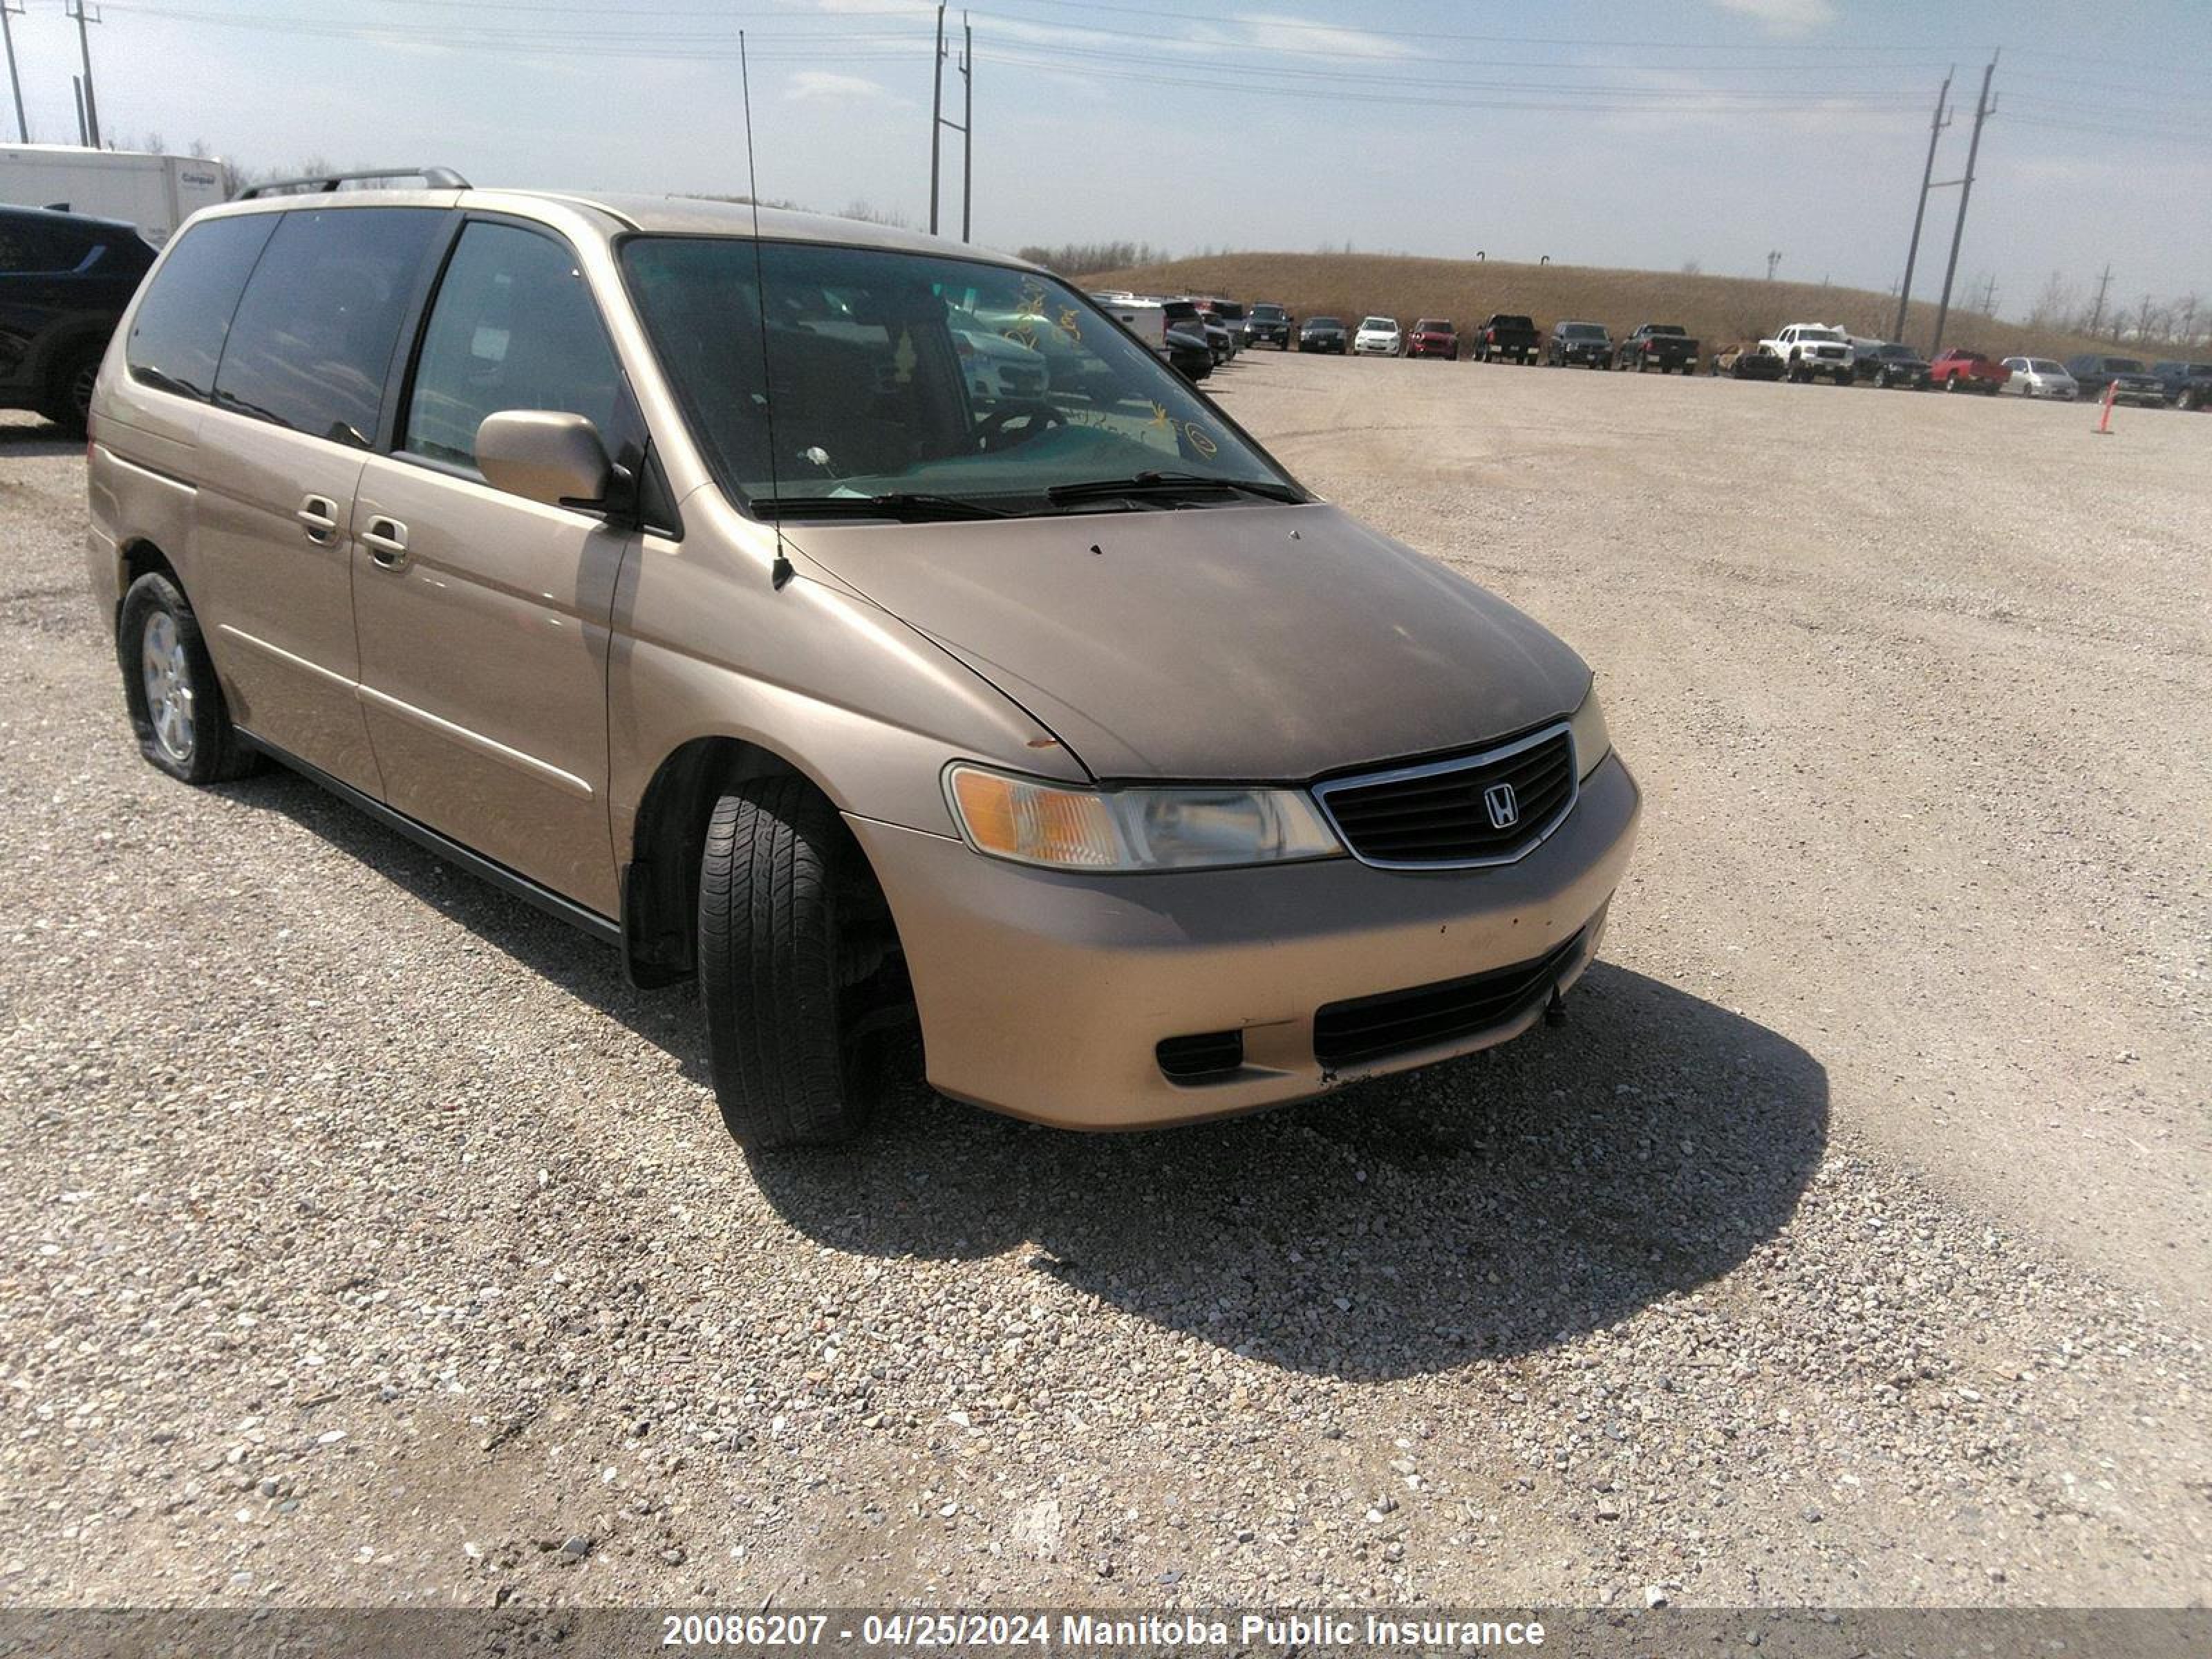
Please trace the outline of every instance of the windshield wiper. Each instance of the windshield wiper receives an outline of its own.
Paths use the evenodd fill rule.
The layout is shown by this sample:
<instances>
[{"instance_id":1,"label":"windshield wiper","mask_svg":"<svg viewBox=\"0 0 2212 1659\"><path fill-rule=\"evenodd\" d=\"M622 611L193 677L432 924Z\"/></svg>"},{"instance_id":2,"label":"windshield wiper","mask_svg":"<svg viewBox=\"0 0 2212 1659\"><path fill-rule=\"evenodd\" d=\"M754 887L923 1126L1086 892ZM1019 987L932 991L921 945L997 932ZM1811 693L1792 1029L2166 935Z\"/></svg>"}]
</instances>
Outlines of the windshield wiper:
<instances>
[{"instance_id":1,"label":"windshield wiper","mask_svg":"<svg viewBox=\"0 0 2212 1659\"><path fill-rule=\"evenodd\" d=\"M904 522L945 521L1008 517L1003 510L955 497L916 492L892 492L872 495L784 495L755 498L750 505L762 518L805 517L884 517Z\"/></svg>"},{"instance_id":2,"label":"windshield wiper","mask_svg":"<svg viewBox=\"0 0 2212 1659\"><path fill-rule=\"evenodd\" d=\"M1090 501L1121 498L1147 499L1186 499L1193 495L1224 493L1242 493L1278 501L1297 503L1305 499L1302 493L1287 485L1255 481L1202 476L1186 472L1148 471L1126 478L1085 481L1052 486L1044 493L1054 505L1067 505Z\"/></svg>"}]
</instances>

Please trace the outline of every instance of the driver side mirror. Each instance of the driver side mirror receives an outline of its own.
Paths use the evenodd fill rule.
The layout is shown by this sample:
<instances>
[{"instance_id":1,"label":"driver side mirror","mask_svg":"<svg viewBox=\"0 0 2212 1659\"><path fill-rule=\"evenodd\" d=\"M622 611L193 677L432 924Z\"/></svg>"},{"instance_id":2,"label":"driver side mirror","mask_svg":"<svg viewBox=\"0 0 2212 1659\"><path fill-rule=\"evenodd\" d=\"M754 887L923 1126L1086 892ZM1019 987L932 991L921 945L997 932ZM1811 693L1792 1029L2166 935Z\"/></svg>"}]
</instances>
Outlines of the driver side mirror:
<instances>
[{"instance_id":1,"label":"driver side mirror","mask_svg":"<svg viewBox=\"0 0 2212 1659\"><path fill-rule=\"evenodd\" d=\"M478 426L475 446L477 467L492 487L544 505L568 507L604 506L619 475L592 422L582 415L553 410L508 410L489 415Z\"/></svg>"}]
</instances>

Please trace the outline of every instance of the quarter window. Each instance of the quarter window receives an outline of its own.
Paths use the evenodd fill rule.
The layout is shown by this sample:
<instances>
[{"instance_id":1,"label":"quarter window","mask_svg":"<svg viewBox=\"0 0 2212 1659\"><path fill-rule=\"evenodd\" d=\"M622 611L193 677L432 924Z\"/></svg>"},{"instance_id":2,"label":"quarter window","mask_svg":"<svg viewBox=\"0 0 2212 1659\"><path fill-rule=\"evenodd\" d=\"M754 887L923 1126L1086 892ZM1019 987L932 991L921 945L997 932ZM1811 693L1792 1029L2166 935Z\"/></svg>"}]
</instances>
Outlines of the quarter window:
<instances>
[{"instance_id":1,"label":"quarter window","mask_svg":"<svg viewBox=\"0 0 2212 1659\"><path fill-rule=\"evenodd\" d=\"M394 347L424 257L445 216L437 209L377 208L285 211L246 290L217 373L214 398L217 405L335 441L367 448L374 441Z\"/></svg>"},{"instance_id":2,"label":"quarter window","mask_svg":"<svg viewBox=\"0 0 2212 1659\"><path fill-rule=\"evenodd\" d=\"M487 416L504 410L555 410L582 415L593 422L611 453L617 449L621 386L619 366L571 251L550 236L495 222L477 222L465 226L442 280L424 333L404 429L402 448L424 459L474 468L476 431Z\"/></svg>"},{"instance_id":3,"label":"quarter window","mask_svg":"<svg viewBox=\"0 0 2212 1659\"><path fill-rule=\"evenodd\" d=\"M210 397L225 341L249 275L269 241L276 220L276 215L256 214L215 218L190 227L172 247L135 313L125 349L126 363L133 377L143 384L202 400Z\"/></svg>"}]
</instances>

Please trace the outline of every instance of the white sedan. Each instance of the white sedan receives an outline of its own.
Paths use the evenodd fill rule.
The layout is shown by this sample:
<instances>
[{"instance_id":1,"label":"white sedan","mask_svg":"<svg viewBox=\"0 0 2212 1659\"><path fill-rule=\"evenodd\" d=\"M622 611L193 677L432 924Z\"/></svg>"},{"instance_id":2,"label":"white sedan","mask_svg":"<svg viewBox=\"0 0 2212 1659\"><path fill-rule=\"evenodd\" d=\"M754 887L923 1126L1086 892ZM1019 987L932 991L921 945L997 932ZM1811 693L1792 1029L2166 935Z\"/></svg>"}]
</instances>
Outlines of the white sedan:
<instances>
[{"instance_id":1,"label":"white sedan","mask_svg":"<svg viewBox=\"0 0 2212 1659\"><path fill-rule=\"evenodd\" d=\"M2003 365L2012 374L2003 389L2029 398L2044 398L2068 401L2077 400L2081 393L2080 385L2062 364L2050 359L2015 356L2002 360Z\"/></svg>"},{"instance_id":2,"label":"white sedan","mask_svg":"<svg viewBox=\"0 0 2212 1659\"><path fill-rule=\"evenodd\" d=\"M1392 318L1370 316L1364 319L1354 336L1352 349L1356 355L1401 356L1403 350L1403 337L1399 324Z\"/></svg>"}]
</instances>

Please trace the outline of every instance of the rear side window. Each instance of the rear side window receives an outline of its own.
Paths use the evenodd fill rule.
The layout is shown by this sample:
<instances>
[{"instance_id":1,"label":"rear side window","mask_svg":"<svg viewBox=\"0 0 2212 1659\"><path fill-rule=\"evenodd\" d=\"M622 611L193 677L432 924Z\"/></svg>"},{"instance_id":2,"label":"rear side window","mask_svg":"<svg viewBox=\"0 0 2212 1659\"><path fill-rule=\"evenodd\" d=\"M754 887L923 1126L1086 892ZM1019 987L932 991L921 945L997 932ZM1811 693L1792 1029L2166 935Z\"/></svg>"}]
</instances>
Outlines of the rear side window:
<instances>
[{"instance_id":1,"label":"rear side window","mask_svg":"<svg viewBox=\"0 0 2212 1659\"><path fill-rule=\"evenodd\" d=\"M145 384L203 400L210 398L228 332L248 277L276 227L276 215L252 215L211 219L191 227L178 239L137 310L126 346L126 362L132 376Z\"/></svg>"},{"instance_id":2,"label":"rear side window","mask_svg":"<svg viewBox=\"0 0 2212 1659\"><path fill-rule=\"evenodd\" d=\"M477 222L465 227L442 279L422 340L400 447L426 459L474 468L476 430L487 415L507 410L557 410L582 415L593 421L611 453L620 450L621 379L617 362L572 252L550 236L496 222Z\"/></svg>"},{"instance_id":3,"label":"rear side window","mask_svg":"<svg viewBox=\"0 0 2212 1659\"><path fill-rule=\"evenodd\" d=\"M365 447L373 443L397 336L426 253L446 216L440 209L376 208L283 212L237 310L214 387L216 405L334 441Z\"/></svg>"},{"instance_id":4,"label":"rear side window","mask_svg":"<svg viewBox=\"0 0 2212 1659\"><path fill-rule=\"evenodd\" d=\"M0 274L47 274L73 272L82 266L98 244L97 236L70 225L4 215L0 217Z\"/></svg>"}]
</instances>

